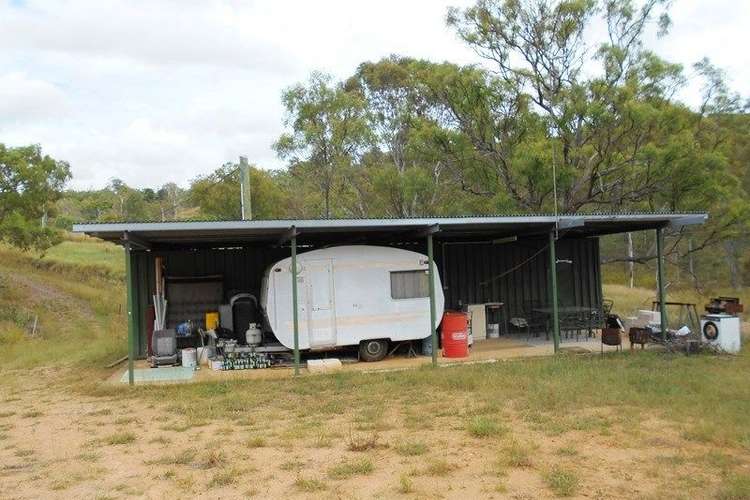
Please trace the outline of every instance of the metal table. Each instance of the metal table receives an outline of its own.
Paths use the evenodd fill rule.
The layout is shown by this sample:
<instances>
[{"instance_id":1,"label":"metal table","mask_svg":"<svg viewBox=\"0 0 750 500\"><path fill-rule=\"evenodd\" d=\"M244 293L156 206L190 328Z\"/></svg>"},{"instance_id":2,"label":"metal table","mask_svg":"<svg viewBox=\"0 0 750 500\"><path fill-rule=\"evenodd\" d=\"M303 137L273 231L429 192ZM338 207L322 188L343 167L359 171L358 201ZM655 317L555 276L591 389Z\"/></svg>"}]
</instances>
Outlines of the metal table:
<instances>
[{"instance_id":1,"label":"metal table","mask_svg":"<svg viewBox=\"0 0 750 500\"><path fill-rule=\"evenodd\" d=\"M586 313L590 315L596 310L596 308L581 306L562 306L557 308L559 316L582 314ZM551 332L550 323L550 318L554 310L550 307L534 308L533 311L543 314L547 317L546 324L546 330L548 337ZM561 327L561 334L563 330Z\"/></svg>"}]
</instances>

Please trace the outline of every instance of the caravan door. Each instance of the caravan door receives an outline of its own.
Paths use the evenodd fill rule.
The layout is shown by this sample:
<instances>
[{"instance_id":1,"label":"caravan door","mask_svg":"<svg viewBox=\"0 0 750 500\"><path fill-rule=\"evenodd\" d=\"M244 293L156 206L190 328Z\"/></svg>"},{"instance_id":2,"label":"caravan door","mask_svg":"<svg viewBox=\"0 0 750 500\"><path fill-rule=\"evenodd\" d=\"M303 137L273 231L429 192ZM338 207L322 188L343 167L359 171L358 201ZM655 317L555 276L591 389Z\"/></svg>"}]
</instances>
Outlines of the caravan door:
<instances>
[{"instance_id":1,"label":"caravan door","mask_svg":"<svg viewBox=\"0 0 750 500\"><path fill-rule=\"evenodd\" d=\"M333 263L331 259L324 260L310 260L305 262L307 281L308 325L309 344L311 348L336 346L335 303L334 305Z\"/></svg>"}]
</instances>

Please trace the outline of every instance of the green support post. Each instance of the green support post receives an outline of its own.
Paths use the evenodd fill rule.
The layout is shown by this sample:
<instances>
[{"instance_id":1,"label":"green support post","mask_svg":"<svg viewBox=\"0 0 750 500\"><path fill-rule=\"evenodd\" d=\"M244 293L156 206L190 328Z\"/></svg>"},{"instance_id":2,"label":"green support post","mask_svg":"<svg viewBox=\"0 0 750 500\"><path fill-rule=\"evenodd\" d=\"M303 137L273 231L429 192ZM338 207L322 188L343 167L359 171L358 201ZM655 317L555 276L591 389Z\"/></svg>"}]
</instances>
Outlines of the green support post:
<instances>
[{"instance_id":1,"label":"green support post","mask_svg":"<svg viewBox=\"0 0 750 500\"><path fill-rule=\"evenodd\" d=\"M556 246L555 231L550 231L549 236L549 256L550 278L550 287L551 291L550 295L552 312L552 324L553 332L554 352L558 354L560 347L560 331L558 301L557 272Z\"/></svg>"},{"instance_id":2,"label":"green support post","mask_svg":"<svg viewBox=\"0 0 750 500\"><path fill-rule=\"evenodd\" d=\"M294 372L295 376L299 375L300 371L299 333L298 310L297 270L297 248L296 231L294 227L292 228L291 247L292 295L293 321L294 345Z\"/></svg>"},{"instance_id":3,"label":"green support post","mask_svg":"<svg viewBox=\"0 0 750 500\"><path fill-rule=\"evenodd\" d=\"M666 343L668 325L667 316L664 277L663 246L663 229L659 227L656 231L657 254L658 296L660 315L660 324L662 341Z\"/></svg>"},{"instance_id":4,"label":"green support post","mask_svg":"<svg viewBox=\"0 0 750 500\"><path fill-rule=\"evenodd\" d=\"M435 271L433 253L433 236L431 232L427 234L428 260L428 271L430 310L430 332L432 348L432 366L437 367L437 352L438 348L437 335L435 326L436 314L434 275Z\"/></svg>"},{"instance_id":5,"label":"green support post","mask_svg":"<svg viewBox=\"0 0 750 500\"><path fill-rule=\"evenodd\" d=\"M136 339L136 318L134 312L136 299L134 295L132 260L132 253L130 243L126 242L124 246L125 250L125 264L126 280L128 328L128 377L129 385L134 385L134 360L136 353L135 345Z\"/></svg>"}]
</instances>

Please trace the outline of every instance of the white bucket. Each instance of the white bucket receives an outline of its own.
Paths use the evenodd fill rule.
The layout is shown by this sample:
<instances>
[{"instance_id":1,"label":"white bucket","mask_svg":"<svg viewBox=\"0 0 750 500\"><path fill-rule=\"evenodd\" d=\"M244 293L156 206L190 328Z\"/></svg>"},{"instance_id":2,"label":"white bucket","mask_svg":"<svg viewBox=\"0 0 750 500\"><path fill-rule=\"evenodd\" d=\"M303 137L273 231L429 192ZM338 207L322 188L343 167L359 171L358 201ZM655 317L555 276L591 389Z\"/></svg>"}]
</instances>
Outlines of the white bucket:
<instances>
[{"instance_id":1,"label":"white bucket","mask_svg":"<svg viewBox=\"0 0 750 500\"><path fill-rule=\"evenodd\" d=\"M209 365L209 359L214 357L216 353L215 347L211 346L206 346L202 347L197 347L197 357L200 365Z\"/></svg>"},{"instance_id":2,"label":"white bucket","mask_svg":"<svg viewBox=\"0 0 750 500\"><path fill-rule=\"evenodd\" d=\"M487 337L490 338L499 338L500 334L499 324L497 323L490 323L492 324L488 324L487 333Z\"/></svg>"},{"instance_id":3,"label":"white bucket","mask_svg":"<svg viewBox=\"0 0 750 500\"><path fill-rule=\"evenodd\" d=\"M182 362L182 366L188 368L195 368L197 364L197 352L195 348L185 348L187 349L182 349L181 354Z\"/></svg>"}]
</instances>

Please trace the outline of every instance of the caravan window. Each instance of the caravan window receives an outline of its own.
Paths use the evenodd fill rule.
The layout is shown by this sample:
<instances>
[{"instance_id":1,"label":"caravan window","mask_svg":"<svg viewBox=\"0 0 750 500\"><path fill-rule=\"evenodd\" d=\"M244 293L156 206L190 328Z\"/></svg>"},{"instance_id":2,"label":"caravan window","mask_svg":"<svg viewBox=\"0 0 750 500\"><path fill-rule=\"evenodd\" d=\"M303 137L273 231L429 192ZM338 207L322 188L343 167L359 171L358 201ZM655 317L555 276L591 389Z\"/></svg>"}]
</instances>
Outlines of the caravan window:
<instances>
[{"instance_id":1,"label":"caravan window","mask_svg":"<svg viewBox=\"0 0 750 500\"><path fill-rule=\"evenodd\" d=\"M395 271L390 273L391 287L391 297L394 299L400 299L421 298L429 296L429 286L428 275L425 270L413 270L409 271Z\"/></svg>"}]
</instances>

